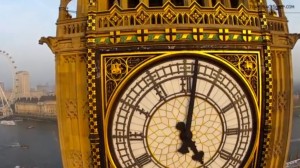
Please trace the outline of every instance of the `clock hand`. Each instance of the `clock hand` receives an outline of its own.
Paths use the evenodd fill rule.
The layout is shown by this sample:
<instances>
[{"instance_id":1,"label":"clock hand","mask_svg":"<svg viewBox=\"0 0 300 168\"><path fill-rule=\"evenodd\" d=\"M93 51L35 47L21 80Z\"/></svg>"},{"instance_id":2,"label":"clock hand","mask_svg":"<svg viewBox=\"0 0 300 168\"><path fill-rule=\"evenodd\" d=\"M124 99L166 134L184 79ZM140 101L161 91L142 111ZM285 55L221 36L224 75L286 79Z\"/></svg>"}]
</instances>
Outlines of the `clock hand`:
<instances>
[{"instance_id":1,"label":"clock hand","mask_svg":"<svg viewBox=\"0 0 300 168\"><path fill-rule=\"evenodd\" d=\"M200 150L201 151L198 151L196 145L195 146L195 141L192 141L192 134L190 130L187 130L184 122L178 122L176 126L177 129L181 131L180 136L181 141L182 139L182 144L178 151L183 154L189 153L189 152L188 148L190 147L194 154L192 157L193 160L198 161L202 164L203 164L203 160L204 152Z\"/></svg>"},{"instance_id":2,"label":"clock hand","mask_svg":"<svg viewBox=\"0 0 300 168\"><path fill-rule=\"evenodd\" d=\"M177 129L181 132L180 134L180 138L182 141L182 145L178 150L180 153L185 154L189 152L188 147L190 147L194 154L192 157L192 159L198 161L202 164L203 164L203 160L204 152L202 151L198 151L197 149L194 141L192 141L191 123L192 121L193 111L195 99L196 89L197 81L198 65L198 61L196 58L193 71L192 86L191 90L191 94L189 103L188 112L186 120L186 123L182 122L178 122L176 126Z\"/></svg>"},{"instance_id":3,"label":"clock hand","mask_svg":"<svg viewBox=\"0 0 300 168\"><path fill-rule=\"evenodd\" d=\"M189 103L188 112L186 120L186 130L191 130L191 125L193 113L195 99L196 89L197 82L198 66L198 61L196 58L193 72L192 84L191 93Z\"/></svg>"},{"instance_id":4,"label":"clock hand","mask_svg":"<svg viewBox=\"0 0 300 168\"><path fill-rule=\"evenodd\" d=\"M197 80L198 65L198 61L196 58L193 71L192 84L192 86L190 91L191 93L189 103L187 116L186 121L186 123L182 122L179 122L176 126L177 129L181 131L180 135L180 139L181 139L183 143L181 147L178 151L183 154L184 154L189 152L188 148L190 143L188 142L192 140L191 124L192 120L193 111L195 96Z\"/></svg>"}]
</instances>

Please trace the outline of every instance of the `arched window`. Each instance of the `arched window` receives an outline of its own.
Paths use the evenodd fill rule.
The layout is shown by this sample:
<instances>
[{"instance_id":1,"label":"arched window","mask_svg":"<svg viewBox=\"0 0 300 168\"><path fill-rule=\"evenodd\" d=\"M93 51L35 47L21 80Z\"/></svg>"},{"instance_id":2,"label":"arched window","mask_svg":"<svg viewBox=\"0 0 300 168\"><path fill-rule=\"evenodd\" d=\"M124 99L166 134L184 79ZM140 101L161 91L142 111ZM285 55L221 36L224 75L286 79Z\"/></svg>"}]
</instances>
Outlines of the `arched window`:
<instances>
[{"instance_id":1,"label":"arched window","mask_svg":"<svg viewBox=\"0 0 300 168\"><path fill-rule=\"evenodd\" d=\"M113 5L115 0L109 0L109 10ZM120 0L118 0L119 5L120 4Z\"/></svg>"},{"instance_id":2,"label":"arched window","mask_svg":"<svg viewBox=\"0 0 300 168\"><path fill-rule=\"evenodd\" d=\"M184 6L184 4L183 0L171 0L172 3L177 6Z\"/></svg>"},{"instance_id":3,"label":"arched window","mask_svg":"<svg viewBox=\"0 0 300 168\"><path fill-rule=\"evenodd\" d=\"M161 0L149 0L149 4L150 8L152 6L162 6L163 5L163 1Z\"/></svg>"},{"instance_id":4,"label":"arched window","mask_svg":"<svg viewBox=\"0 0 300 168\"><path fill-rule=\"evenodd\" d=\"M205 6L205 4L204 0L197 0L197 3L201 6Z\"/></svg>"},{"instance_id":5,"label":"arched window","mask_svg":"<svg viewBox=\"0 0 300 168\"><path fill-rule=\"evenodd\" d=\"M128 0L128 8L134 8L139 4L139 0Z\"/></svg>"},{"instance_id":6,"label":"arched window","mask_svg":"<svg viewBox=\"0 0 300 168\"><path fill-rule=\"evenodd\" d=\"M67 8L67 10L69 14L70 14L72 18L76 18L77 16L77 0L72 0L68 3Z\"/></svg>"},{"instance_id":7,"label":"arched window","mask_svg":"<svg viewBox=\"0 0 300 168\"><path fill-rule=\"evenodd\" d=\"M231 4L231 8L237 8L239 5L239 1L237 0L230 0Z\"/></svg>"},{"instance_id":8,"label":"arched window","mask_svg":"<svg viewBox=\"0 0 300 168\"><path fill-rule=\"evenodd\" d=\"M216 0L212 0L212 6L213 8L216 4Z\"/></svg>"}]
</instances>

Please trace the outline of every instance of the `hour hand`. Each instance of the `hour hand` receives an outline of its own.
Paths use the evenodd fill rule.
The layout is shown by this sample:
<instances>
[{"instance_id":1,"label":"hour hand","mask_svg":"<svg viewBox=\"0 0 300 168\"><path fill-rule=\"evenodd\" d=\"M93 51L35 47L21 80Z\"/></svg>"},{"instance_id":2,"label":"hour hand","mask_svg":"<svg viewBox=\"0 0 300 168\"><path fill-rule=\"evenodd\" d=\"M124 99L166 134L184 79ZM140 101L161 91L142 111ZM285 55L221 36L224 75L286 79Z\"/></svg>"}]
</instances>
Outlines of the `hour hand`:
<instances>
[{"instance_id":1,"label":"hour hand","mask_svg":"<svg viewBox=\"0 0 300 168\"><path fill-rule=\"evenodd\" d=\"M180 135L179 135L182 142L182 144L180 148L179 147L178 152L182 153L183 154L189 153L188 144L188 140L189 138L187 132L186 127L184 122L178 122L176 126L176 130L177 129L180 131Z\"/></svg>"},{"instance_id":2,"label":"hour hand","mask_svg":"<svg viewBox=\"0 0 300 168\"><path fill-rule=\"evenodd\" d=\"M184 122L178 122L176 126L176 127L180 132L180 136L179 134L181 141L182 139L182 144L178 151L179 152L183 154L189 153L189 148L193 151L194 155L192 157L193 160L198 161L202 164L203 164L203 160L204 152L200 150L198 151L194 141L192 141L192 135L191 131L186 129L186 126Z\"/></svg>"},{"instance_id":3,"label":"hour hand","mask_svg":"<svg viewBox=\"0 0 300 168\"><path fill-rule=\"evenodd\" d=\"M203 164L203 162L204 152L200 150L198 151L197 149L194 141L192 141L192 143L190 147L194 153L194 155L192 157L193 160L198 161L202 164Z\"/></svg>"}]
</instances>

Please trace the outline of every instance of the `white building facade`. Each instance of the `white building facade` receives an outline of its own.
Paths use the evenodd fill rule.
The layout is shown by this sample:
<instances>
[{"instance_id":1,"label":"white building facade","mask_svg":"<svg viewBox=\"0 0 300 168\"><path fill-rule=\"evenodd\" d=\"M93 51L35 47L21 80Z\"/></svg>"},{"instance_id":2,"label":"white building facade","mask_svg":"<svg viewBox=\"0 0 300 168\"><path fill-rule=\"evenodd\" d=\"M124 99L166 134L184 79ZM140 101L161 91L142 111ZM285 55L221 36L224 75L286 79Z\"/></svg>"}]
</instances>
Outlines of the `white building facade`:
<instances>
[{"instance_id":1,"label":"white building facade","mask_svg":"<svg viewBox=\"0 0 300 168\"><path fill-rule=\"evenodd\" d=\"M30 77L29 72L25 71L20 71L16 72L15 87L16 85L16 98L25 97L30 97Z\"/></svg>"}]
</instances>

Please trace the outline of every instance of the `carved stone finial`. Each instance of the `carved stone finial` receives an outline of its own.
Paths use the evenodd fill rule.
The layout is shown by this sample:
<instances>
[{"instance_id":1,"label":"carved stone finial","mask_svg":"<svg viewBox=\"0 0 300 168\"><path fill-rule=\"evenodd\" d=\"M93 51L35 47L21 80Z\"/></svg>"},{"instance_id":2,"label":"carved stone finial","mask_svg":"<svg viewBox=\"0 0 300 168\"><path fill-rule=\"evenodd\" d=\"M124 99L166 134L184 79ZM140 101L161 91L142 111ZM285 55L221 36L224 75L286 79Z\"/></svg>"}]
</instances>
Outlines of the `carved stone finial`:
<instances>
[{"instance_id":1,"label":"carved stone finial","mask_svg":"<svg viewBox=\"0 0 300 168\"><path fill-rule=\"evenodd\" d=\"M119 4L118 0L114 0L114 4L116 5L120 5Z\"/></svg>"},{"instance_id":2,"label":"carved stone finial","mask_svg":"<svg viewBox=\"0 0 300 168\"><path fill-rule=\"evenodd\" d=\"M57 39L54 37L41 37L40 41L39 39L39 44L43 45L45 43L47 44L50 49L51 49L52 53L55 53L55 48L56 48L58 44L57 43Z\"/></svg>"},{"instance_id":3,"label":"carved stone finial","mask_svg":"<svg viewBox=\"0 0 300 168\"><path fill-rule=\"evenodd\" d=\"M273 16L277 16L277 12L273 9L271 8L269 12L269 14Z\"/></svg>"},{"instance_id":4,"label":"carved stone finial","mask_svg":"<svg viewBox=\"0 0 300 168\"><path fill-rule=\"evenodd\" d=\"M282 0L272 0L275 2L277 10L278 10L278 16L281 17L285 17L284 8L284 4L283 6Z\"/></svg>"},{"instance_id":5,"label":"carved stone finial","mask_svg":"<svg viewBox=\"0 0 300 168\"><path fill-rule=\"evenodd\" d=\"M298 33L293 33L295 34L290 34L288 35L289 41L289 43L292 48L294 48L295 45L298 39L300 39L300 34Z\"/></svg>"},{"instance_id":6,"label":"carved stone finial","mask_svg":"<svg viewBox=\"0 0 300 168\"><path fill-rule=\"evenodd\" d=\"M66 7L60 7L59 10L59 15L58 20L62 20L71 19L72 17L70 13L69 12Z\"/></svg>"}]
</instances>

